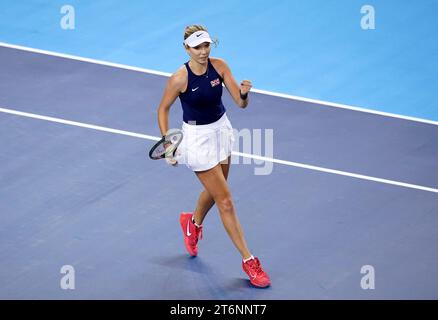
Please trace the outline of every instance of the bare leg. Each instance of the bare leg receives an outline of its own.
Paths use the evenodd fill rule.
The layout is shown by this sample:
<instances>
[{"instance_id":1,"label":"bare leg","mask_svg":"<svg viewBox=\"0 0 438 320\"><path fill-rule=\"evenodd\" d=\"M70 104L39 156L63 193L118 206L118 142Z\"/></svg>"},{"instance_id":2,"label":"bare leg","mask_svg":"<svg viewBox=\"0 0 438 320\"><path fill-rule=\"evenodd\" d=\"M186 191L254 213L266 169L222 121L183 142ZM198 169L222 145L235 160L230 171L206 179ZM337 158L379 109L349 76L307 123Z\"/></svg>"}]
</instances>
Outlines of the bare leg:
<instances>
[{"instance_id":1,"label":"bare leg","mask_svg":"<svg viewBox=\"0 0 438 320\"><path fill-rule=\"evenodd\" d=\"M215 203L213 197L208 193L209 192L205 190L203 191L202 191L198 199L197 205L195 210L194 213L194 219L196 224L200 225L204 222L205 217L214 204ZM227 160L222 163L221 164L222 171L225 178L226 180L228 177L228 175L230 167L231 159L231 155Z\"/></svg>"},{"instance_id":2,"label":"bare leg","mask_svg":"<svg viewBox=\"0 0 438 320\"><path fill-rule=\"evenodd\" d=\"M199 172L195 172L201 182L204 186L206 191L211 195L219 210L221 219L226 230L232 241L242 256L243 260L249 258L251 255L246 243L241 225L236 214L230 191L228 185L221 167L219 164L210 170Z\"/></svg>"}]
</instances>

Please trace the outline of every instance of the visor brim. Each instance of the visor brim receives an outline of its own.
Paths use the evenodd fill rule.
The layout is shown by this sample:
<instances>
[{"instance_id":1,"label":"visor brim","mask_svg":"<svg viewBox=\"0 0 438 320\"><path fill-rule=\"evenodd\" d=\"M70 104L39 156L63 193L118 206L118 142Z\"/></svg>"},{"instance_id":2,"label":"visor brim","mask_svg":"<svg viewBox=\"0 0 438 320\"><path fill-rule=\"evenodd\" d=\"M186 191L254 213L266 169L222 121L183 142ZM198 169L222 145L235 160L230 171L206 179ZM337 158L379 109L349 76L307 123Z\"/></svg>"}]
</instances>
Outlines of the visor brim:
<instances>
[{"instance_id":1,"label":"visor brim","mask_svg":"<svg viewBox=\"0 0 438 320\"><path fill-rule=\"evenodd\" d=\"M212 43L212 41L210 37L201 37L196 39L185 44L192 48L197 46L201 44L206 42L211 43Z\"/></svg>"}]
</instances>

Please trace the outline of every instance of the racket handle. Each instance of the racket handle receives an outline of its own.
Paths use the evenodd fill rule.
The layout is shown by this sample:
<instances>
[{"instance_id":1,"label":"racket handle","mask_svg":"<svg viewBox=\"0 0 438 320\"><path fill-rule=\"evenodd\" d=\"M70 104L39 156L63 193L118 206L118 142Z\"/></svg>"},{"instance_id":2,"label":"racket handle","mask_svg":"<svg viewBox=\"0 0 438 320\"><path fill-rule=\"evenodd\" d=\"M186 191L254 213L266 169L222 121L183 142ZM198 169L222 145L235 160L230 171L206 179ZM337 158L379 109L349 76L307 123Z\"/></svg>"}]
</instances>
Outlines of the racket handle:
<instances>
[{"instance_id":1,"label":"racket handle","mask_svg":"<svg viewBox=\"0 0 438 320\"><path fill-rule=\"evenodd\" d=\"M169 165L176 166L178 164L177 160L172 157L166 157L166 159L165 157L166 161Z\"/></svg>"}]
</instances>

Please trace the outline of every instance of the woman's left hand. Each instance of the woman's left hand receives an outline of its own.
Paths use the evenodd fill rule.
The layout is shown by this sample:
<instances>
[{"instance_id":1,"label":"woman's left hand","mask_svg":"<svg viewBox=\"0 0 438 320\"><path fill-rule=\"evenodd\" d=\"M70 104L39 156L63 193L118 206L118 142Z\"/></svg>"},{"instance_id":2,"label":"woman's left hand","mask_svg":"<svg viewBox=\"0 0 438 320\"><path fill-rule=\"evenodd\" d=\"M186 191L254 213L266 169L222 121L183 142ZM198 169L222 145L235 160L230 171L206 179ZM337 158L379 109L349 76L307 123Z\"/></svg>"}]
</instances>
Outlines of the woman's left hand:
<instances>
[{"instance_id":1,"label":"woman's left hand","mask_svg":"<svg viewBox=\"0 0 438 320\"><path fill-rule=\"evenodd\" d=\"M252 87L252 84L250 80L243 80L240 85L240 91L242 95L243 93L243 95L249 92Z\"/></svg>"}]
</instances>

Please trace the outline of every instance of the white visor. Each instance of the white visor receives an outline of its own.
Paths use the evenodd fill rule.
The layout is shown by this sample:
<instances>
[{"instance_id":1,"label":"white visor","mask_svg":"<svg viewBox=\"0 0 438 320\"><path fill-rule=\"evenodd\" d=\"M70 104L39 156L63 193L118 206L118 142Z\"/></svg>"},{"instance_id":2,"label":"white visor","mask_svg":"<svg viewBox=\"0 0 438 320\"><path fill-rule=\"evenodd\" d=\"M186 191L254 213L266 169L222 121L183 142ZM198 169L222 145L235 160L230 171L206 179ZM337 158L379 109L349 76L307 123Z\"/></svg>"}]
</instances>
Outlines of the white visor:
<instances>
[{"instance_id":1,"label":"white visor","mask_svg":"<svg viewBox=\"0 0 438 320\"><path fill-rule=\"evenodd\" d=\"M184 42L187 46L191 47L195 47L202 43L207 42L211 43L212 41L209 35L206 31L196 31L185 40Z\"/></svg>"}]
</instances>

